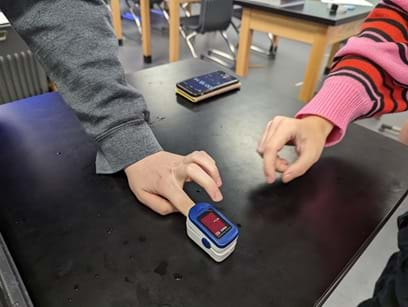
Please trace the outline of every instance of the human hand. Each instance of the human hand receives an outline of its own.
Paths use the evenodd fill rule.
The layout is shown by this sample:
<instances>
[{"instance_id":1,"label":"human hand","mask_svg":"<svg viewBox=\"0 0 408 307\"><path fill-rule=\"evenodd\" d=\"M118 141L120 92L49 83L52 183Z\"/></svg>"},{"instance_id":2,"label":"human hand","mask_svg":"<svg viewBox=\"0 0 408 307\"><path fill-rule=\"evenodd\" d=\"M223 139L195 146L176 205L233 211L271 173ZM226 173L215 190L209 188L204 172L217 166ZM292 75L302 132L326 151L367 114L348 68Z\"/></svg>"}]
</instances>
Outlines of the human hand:
<instances>
[{"instance_id":1,"label":"human hand","mask_svg":"<svg viewBox=\"0 0 408 307\"><path fill-rule=\"evenodd\" d=\"M196 151L188 155L184 156L171 153L165 151L161 151L151 155L129 166L125 170L130 188L137 198L141 202L154 211L162 215L166 215L178 211L182 213L186 216L194 203L184 191L183 188L185 182L194 181L206 190L212 200L217 202L223 199L220 189L222 182L218 169L214 160L205 151Z\"/></svg>"},{"instance_id":2,"label":"human hand","mask_svg":"<svg viewBox=\"0 0 408 307\"><path fill-rule=\"evenodd\" d=\"M273 183L276 177L275 171L282 173L282 181L286 183L304 174L320 157L324 147L327 138L333 128L332 123L318 116L308 116L301 119L297 119L280 116L276 116L273 120L269 121L258 144L257 152L263 157L264 165L264 172L268 183ZM286 144L294 145L298 156L297 160L290 165L286 159L279 157L279 153Z\"/></svg>"}]
</instances>

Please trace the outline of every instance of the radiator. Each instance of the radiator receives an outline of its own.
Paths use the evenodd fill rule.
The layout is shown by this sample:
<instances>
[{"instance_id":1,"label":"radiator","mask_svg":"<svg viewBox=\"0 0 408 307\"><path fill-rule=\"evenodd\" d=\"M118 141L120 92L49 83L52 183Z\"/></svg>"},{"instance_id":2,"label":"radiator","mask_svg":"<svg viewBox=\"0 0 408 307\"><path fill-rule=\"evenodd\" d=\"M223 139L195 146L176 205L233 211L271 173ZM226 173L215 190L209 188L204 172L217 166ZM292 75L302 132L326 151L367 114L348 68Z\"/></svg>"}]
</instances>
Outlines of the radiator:
<instances>
[{"instance_id":1,"label":"radiator","mask_svg":"<svg viewBox=\"0 0 408 307\"><path fill-rule=\"evenodd\" d=\"M4 56L0 56L0 104L44 93L49 91L48 86L47 77L44 71L38 62L34 58L31 51L27 50L12 54L8 54Z\"/></svg>"}]
</instances>

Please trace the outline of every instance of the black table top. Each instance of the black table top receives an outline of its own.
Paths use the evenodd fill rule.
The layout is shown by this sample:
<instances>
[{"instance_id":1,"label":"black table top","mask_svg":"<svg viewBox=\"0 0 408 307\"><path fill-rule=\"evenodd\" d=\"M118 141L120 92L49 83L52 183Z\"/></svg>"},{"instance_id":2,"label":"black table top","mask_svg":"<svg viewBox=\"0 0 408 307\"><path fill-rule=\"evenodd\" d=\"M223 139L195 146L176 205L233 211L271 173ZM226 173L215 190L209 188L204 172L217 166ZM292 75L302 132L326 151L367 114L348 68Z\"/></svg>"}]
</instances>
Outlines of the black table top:
<instances>
[{"instance_id":1,"label":"black table top","mask_svg":"<svg viewBox=\"0 0 408 307\"><path fill-rule=\"evenodd\" d=\"M95 147L81 129L77 120L58 94L46 94L0 107L0 162L1 176L0 229L35 305L43 307L82 306L114 307L135 306L312 306L324 295L352 263L406 193L408 185L407 147L358 126L352 126L345 140L337 146L326 150L323 157L308 174L290 184L264 185L261 160L255 152L257 140L267 120L278 114L294 114L294 110L269 91L267 84L245 80L240 91L194 106L174 94L175 82L217 69L213 64L190 60L145 70L131 75L130 82L142 91L152 112L152 126L163 146L169 151L187 153L195 149L205 149L216 158L224 181L224 200L218 207L233 221L241 226L237 249L231 257L218 265L187 238L184 218L180 215L162 217L140 205L128 189L124 175L100 176L94 174ZM209 201L204 191L190 183L186 189L195 201Z\"/></svg>"},{"instance_id":2,"label":"black table top","mask_svg":"<svg viewBox=\"0 0 408 307\"><path fill-rule=\"evenodd\" d=\"M330 15L329 13L328 4L323 3L319 0L305 0L304 4L296 6L284 8L272 5L268 3L268 0L235 0L235 3L244 7L249 7L267 11L277 14L287 16L294 17L302 20L315 22L332 26L338 25L365 18L374 7L362 6L357 6L352 10L343 13L339 12L335 15ZM374 5L379 1L375 0L370 0Z\"/></svg>"}]
</instances>

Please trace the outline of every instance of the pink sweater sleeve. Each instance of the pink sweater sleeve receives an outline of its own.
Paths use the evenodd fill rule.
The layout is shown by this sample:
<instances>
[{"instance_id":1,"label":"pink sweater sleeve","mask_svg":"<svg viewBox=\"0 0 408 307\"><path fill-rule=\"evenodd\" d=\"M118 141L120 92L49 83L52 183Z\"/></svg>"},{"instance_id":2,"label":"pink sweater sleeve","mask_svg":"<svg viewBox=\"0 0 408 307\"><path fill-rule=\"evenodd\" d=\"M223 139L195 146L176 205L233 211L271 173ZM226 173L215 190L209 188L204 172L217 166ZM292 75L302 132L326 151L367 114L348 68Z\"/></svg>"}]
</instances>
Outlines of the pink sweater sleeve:
<instances>
[{"instance_id":1,"label":"pink sweater sleeve","mask_svg":"<svg viewBox=\"0 0 408 307\"><path fill-rule=\"evenodd\" d=\"M363 24L362 29L358 36L351 38L347 43L336 55L333 67L328 77L320 90L312 100L300 110L296 117L301 118L311 115L316 115L324 118L333 123L335 127L327 140L326 146L333 145L341 140L346 132L349 123L357 119L392 112L404 111L408 109L408 33L407 29L408 11L408 0L383 0L370 14Z\"/></svg>"}]
</instances>

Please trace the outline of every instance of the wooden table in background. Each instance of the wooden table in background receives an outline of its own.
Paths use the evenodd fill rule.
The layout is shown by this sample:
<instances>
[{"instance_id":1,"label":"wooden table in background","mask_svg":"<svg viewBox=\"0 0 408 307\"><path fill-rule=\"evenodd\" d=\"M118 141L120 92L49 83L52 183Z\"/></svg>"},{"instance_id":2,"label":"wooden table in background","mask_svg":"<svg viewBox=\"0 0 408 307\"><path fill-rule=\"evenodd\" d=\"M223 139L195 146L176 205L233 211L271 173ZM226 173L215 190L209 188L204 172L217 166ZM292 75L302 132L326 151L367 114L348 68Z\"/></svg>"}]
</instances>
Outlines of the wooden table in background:
<instances>
[{"instance_id":1,"label":"wooden table in background","mask_svg":"<svg viewBox=\"0 0 408 307\"><path fill-rule=\"evenodd\" d=\"M304 6L299 6L288 9L274 7L261 1L245 0L237 0L236 3L243 6L243 13L240 32L240 39L236 67L236 73L241 76L246 76L248 72L250 52L253 31L270 32L279 37L283 37L307 43L312 45L302 87L299 95L299 99L304 102L309 101L313 96L320 74L323 61L327 46L332 45L332 50L328 60L331 62L335 53L338 49L341 41L343 41L359 32L360 25L371 9L371 7L358 7L352 11L335 15L330 15L326 4L323 4L318 1L306 0Z\"/></svg>"},{"instance_id":2,"label":"wooden table in background","mask_svg":"<svg viewBox=\"0 0 408 307\"><path fill-rule=\"evenodd\" d=\"M168 0L170 24L169 25L169 61L174 62L179 60L180 46L180 38L179 34L180 20L180 4L185 3L200 2L200 0Z\"/></svg>"},{"instance_id":3,"label":"wooden table in background","mask_svg":"<svg viewBox=\"0 0 408 307\"><path fill-rule=\"evenodd\" d=\"M269 4L251 0L236 0L235 3L243 6L243 12L239 48L236 67L236 73L241 76L248 75L249 55L253 31L270 32L279 37L284 37L313 45L311 51L299 97L300 101L307 102L312 98L318 81L327 46L332 45L332 49L329 58L329 65L334 55L339 48L340 42L358 33L360 24L370 11L371 7L358 7L352 11L331 16L326 5L318 1L306 0L304 6L296 7L289 9L284 9L271 6ZM180 37L179 33L180 21L180 4L185 3L199 2L201 0L168 0L169 14L169 61L174 62L179 59L180 47ZM152 59L151 44L150 0L140 0L140 6L141 13L143 54L145 63L151 63ZM120 45L122 41L122 33L119 0L111 0L113 24Z\"/></svg>"},{"instance_id":4,"label":"wooden table in background","mask_svg":"<svg viewBox=\"0 0 408 307\"><path fill-rule=\"evenodd\" d=\"M201 0L168 0L169 14L169 61L172 62L179 60L180 46L179 30L180 24L180 5L183 3L199 2ZM145 63L151 63L152 59L151 44L151 33L150 10L150 0L140 0L140 7L142 30L142 39L144 59ZM123 39L121 21L119 0L111 0L112 17L115 34L121 46Z\"/></svg>"},{"instance_id":5,"label":"wooden table in background","mask_svg":"<svg viewBox=\"0 0 408 307\"><path fill-rule=\"evenodd\" d=\"M151 34L150 11L150 0L140 0L141 26L142 24L142 39L144 62L147 63L151 63L152 59L151 54ZM123 37L121 21L120 4L120 0L111 0L112 19L114 31L120 46L123 42Z\"/></svg>"}]
</instances>

